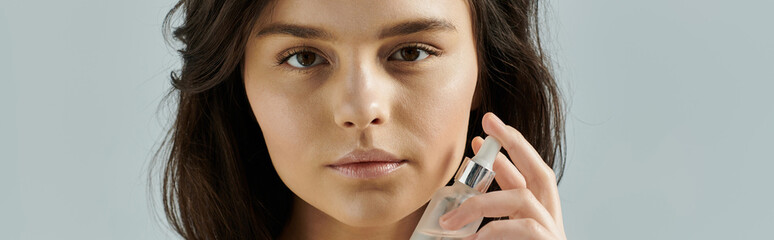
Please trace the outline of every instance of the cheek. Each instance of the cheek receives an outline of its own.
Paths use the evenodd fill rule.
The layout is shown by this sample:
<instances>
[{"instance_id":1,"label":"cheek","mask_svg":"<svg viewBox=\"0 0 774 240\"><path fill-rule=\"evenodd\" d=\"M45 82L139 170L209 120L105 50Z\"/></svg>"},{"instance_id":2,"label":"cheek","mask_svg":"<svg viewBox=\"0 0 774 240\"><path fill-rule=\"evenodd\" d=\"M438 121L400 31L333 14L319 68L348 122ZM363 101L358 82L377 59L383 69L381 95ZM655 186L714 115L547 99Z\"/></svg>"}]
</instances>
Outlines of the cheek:
<instances>
[{"instance_id":1,"label":"cheek","mask_svg":"<svg viewBox=\"0 0 774 240\"><path fill-rule=\"evenodd\" d=\"M422 117L422 119L412 119L418 124L422 124L426 131L431 131L441 135L448 132L462 134L466 133L469 114L477 80L477 70L475 58L465 51L452 56L448 56L436 67L415 79L410 80L421 83L412 91L411 98L405 105L410 108L409 112ZM439 136L426 136L431 139Z\"/></svg>"},{"instance_id":2,"label":"cheek","mask_svg":"<svg viewBox=\"0 0 774 240\"><path fill-rule=\"evenodd\" d=\"M451 59L456 60L456 64L447 64L423 75L423 79L415 79L411 81L422 81L427 82L407 95L405 109L402 115L406 129L405 134L416 142L408 146L409 151L419 154L417 158L423 160L419 162L421 178L437 183L430 187L439 187L446 183L452 176L463 156L465 148L470 110L477 79L477 70L475 61L460 61L460 59L472 59L473 57L459 56Z\"/></svg>"},{"instance_id":3,"label":"cheek","mask_svg":"<svg viewBox=\"0 0 774 240\"><path fill-rule=\"evenodd\" d=\"M294 147L307 138L304 127L308 116L303 109L305 97L298 94L286 83L290 80L275 70L271 70L267 61L260 56L270 55L262 49L257 47L258 43L249 43L246 51L244 77L245 90L253 113L260 127L272 159L299 159L294 156L286 156L294 151Z\"/></svg>"},{"instance_id":4,"label":"cheek","mask_svg":"<svg viewBox=\"0 0 774 240\"><path fill-rule=\"evenodd\" d=\"M307 186L304 179L314 174L313 168L299 168L293 166L311 166L311 164L304 161L309 156L304 156L299 148L313 147L303 143L313 142L309 134L314 131L307 130L310 116L306 114L298 96L288 95L285 91L281 91L270 81L263 79L252 79L246 74L245 88L251 108L264 136L254 136L258 138L263 137L266 143L270 159L264 159L267 161L271 160L280 177L287 185L300 186Z\"/></svg>"},{"instance_id":5,"label":"cheek","mask_svg":"<svg viewBox=\"0 0 774 240\"><path fill-rule=\"evenodd\" d=\"M300 137L294 130L292 121L298 117L296 111L287 107L292 105L292 100L277 91L271 91L271 87L266 84L259 84L246 82L245 86L250 104L256 119L261 128L269 150L282 150L282 146L292 144L291 140Z\"/></svg>"}]
</instances>

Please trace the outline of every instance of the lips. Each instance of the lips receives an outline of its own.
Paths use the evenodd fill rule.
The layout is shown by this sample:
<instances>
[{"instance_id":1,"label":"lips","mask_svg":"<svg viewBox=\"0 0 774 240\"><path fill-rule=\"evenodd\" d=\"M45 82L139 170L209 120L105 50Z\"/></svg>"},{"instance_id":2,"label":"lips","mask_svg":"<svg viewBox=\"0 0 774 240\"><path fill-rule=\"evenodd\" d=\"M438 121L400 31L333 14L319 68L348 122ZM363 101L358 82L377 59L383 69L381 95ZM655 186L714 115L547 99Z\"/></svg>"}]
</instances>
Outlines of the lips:
<instances>
[{"instance_id":1,"label":"lips","mask_svg":"<svg viewBox=\"0 0 774 240\"><path fill-rule=\"evenodd\" d=\"M380 149L371 149L366 151L362 150L355 150L343 156L339 160L332 164L329 165L333 166L357 163L372 162L398 162L403 161L390 153Z\"/></svg>"},{"instance_id":2,"label":"lips","mask_svg":"<svg viewBox=\"0 0 774 240\"><path fill-rule=\"evenodd\" d=\"M354 178L375 178L387 175L402 167L407 161L407 160L397 158L392 154L380 149L371 149L366 151L362 150L356 150L344 155L344 156L334 163L326 166L347 177Z\"/></svg>"}]
</instances>

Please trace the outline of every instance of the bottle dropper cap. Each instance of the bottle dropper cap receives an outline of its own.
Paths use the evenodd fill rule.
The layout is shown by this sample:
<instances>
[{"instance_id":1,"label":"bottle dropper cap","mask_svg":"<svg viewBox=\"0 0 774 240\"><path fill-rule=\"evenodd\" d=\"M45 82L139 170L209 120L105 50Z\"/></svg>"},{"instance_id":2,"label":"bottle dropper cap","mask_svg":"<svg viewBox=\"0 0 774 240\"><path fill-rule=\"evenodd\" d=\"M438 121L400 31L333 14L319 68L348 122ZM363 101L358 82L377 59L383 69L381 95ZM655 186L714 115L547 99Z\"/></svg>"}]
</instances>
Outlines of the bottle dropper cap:
<instances>
[{"instance_id":1,"label":"bottle dropper cap","mask_svg":"<svg viewBox=\"0 0 774 240\"><path fill-rule=\"evenodd\" d=\"M501 145L494 137L488 136L477 153L472 159L466 157L455 177L458 181L475 189L482 193L486 191L494 178L495 172L492 170L495 159L500 150Z\"/></svg>"},{"instance_id":2,"label":"bottle dropper cap","mask_svg":"<svg viewBox=\"0 0 774 240\"><path fill-rule=\"evenodd\" d=\"M500 150L501 145L494 137L488 136L479 150L472 160L477 162L478 164L482 165L486 168L492 170L495 159Z\"/></svg>"}]
</instances>

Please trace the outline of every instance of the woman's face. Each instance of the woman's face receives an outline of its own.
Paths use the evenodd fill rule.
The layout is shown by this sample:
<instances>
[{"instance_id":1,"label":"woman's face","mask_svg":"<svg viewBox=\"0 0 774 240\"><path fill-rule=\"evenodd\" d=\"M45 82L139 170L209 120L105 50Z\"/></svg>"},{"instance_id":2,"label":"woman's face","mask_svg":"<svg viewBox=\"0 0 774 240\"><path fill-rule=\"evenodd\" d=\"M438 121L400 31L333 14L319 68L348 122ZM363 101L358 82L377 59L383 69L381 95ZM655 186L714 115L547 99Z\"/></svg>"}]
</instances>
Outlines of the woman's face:
<instances>
[{"instance_id":1,"label":"woman's face","mask_svg":"<svg viewBox=\"0 0 774 240\"><path fill-rule=\"evenodd\" d=\"M281 0L267 7L263 12L247 44L244 69L244 82L249 102L263 133L274 167L285 184L302 200L340 222L353 226L377 226L396 222L417 211L441 187L452 177L463 156L470 111L477 79L477 62L469 8L465 0L431 1L406 0L394 1L379 1ZM329 166L352 151L367 151L381 149L404 161L393 171L388 174L370 178L353 178Z\"/></svg>"}]
</instances>

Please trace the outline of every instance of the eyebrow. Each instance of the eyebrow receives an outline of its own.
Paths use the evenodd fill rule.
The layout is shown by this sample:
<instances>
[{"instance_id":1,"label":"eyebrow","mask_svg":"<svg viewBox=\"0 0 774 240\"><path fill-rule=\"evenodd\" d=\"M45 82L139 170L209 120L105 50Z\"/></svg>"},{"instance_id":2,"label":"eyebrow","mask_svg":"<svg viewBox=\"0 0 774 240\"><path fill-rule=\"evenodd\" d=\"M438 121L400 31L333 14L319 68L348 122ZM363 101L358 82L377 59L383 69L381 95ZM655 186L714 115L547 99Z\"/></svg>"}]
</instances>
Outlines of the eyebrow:
<instances>
[{"instance_id":1,"label":"eyebrow","mask_svg":"<svg viewBox=\"0 0 774 240\"><path fill-rule=\"evenodd\" d=\"M422 18L424 19L412 20L396 24L392 26L382 29L378 35L380 39L402 35L406 35L426 31L456 31L456 27L450 22L446 20L433 18ZM258 37L275 34L281 34L290 35L301 38L328 40L334 39L333 34L322 29L314 27L282 23L275 23L265 27L256 34L256 37Z\"/></svg>"}]
</instances>

